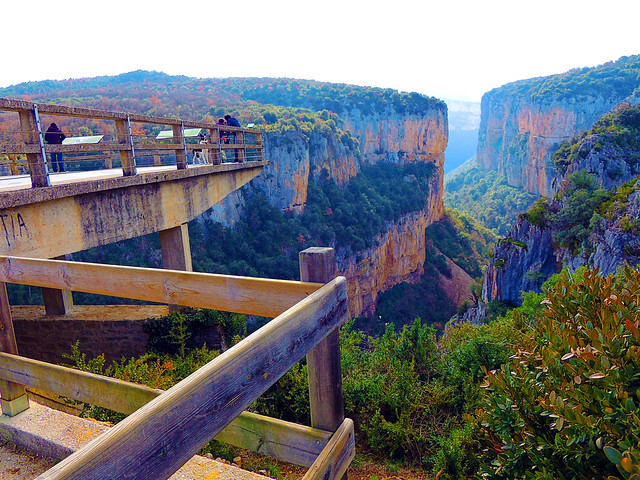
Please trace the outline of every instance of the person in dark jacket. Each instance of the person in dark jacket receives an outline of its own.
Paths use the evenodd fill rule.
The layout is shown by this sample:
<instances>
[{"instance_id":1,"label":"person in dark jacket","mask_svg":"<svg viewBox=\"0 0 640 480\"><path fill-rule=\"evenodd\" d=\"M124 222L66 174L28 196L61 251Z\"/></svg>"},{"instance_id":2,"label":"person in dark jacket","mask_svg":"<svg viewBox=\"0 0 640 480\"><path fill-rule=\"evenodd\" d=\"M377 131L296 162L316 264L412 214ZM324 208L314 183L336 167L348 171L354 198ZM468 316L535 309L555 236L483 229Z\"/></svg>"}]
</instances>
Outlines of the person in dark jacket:
<instances>
[{"instance_id":1,"label":"person in dark jacket","mask_svg":"<svg viewBox=\"0 0 640 480\"><path fill-rule=\"evenodd\" d=\"M234 117L228 114L224 115L227 126L236 127L241 127L240 122ZM236 132L232 132L228 134L227 143L236 143ZM234 162L237 162L237 150L234 149Z\"/></svg>"},{"instance_id":2,"label":"person in dark jacket","mask_svg":"<svg viewBox=\"0 0 640 480\"><path fill-rule=\"evenodd\" d=\"M45 141L47 144L60 145L66 137L64 133L60 130L56 123L51 123L47 130L45 134ZM63 158L63 154L60 152L52 152L51 157L52 167L54 172L64 172L65 168Z\"/></svg>"}]
</instances>

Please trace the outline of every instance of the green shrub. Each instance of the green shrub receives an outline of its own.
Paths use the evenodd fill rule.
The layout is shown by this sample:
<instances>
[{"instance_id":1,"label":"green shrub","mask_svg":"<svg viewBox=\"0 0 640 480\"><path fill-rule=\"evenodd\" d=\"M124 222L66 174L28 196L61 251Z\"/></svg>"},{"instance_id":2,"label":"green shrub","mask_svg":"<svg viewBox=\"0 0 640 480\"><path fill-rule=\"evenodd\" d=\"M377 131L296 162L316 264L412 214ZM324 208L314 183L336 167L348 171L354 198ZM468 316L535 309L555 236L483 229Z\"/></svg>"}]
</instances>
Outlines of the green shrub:
<instances>
[{"instance_id":1,"label":"green shrub","mask_svg":"<svg viewBox=\"0 0 640 480\"><path fill-rule=\"evenodd\" d=\"M238 338L246 335L246 315L199 308L185 308L164 317L149 319L143 324L143 329L149 338L147 347L148 351L158 354L179 354L184 357L186 351L203 346L197 343L198 336L210 329L217 329L222 335L225 345L231 345L236 342Z\"/></svg>"},{"instance_id":2,"label":"green shrub","mask_svg":"<svg viewBox=\"0 0 640 480\"><path fill-rule=\"evenodd\" d=\"M640 478L640 412L637 405L640 394L640 271L627 269L618 277L600 277L597 272L585 272L578 279L566 273L547 291L546 310L537 320L535 331L524 339L519 349L509 362L497 371L487 371L487 392L482 409L478 411L477 424L483 439L486 459L485 476L489 478L520 479L568 479L572 478L619 479Z\"/></svg>"}]
</instances>

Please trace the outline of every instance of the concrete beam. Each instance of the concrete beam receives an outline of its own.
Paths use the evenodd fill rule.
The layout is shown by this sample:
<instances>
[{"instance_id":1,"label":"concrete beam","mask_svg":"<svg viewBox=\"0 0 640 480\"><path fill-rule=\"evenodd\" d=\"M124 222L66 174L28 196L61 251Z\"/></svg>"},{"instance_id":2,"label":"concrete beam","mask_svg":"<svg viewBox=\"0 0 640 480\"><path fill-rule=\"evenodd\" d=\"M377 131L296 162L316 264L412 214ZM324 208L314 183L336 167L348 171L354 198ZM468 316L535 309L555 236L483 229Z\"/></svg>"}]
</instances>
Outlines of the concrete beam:
<instances>
[{"instance_id":1,"label":"concrete beam","mask_svg":"<svg viewBox=\"0 0 640 480\"><path fill-rule=\"evenodd\" d=\"M255 162L255 164L229 164L166 172L160 172L23 191L0 194L0 255L23 256L42 258L50 258L143 235L177 227L195 218L261 173L268 162Z\"/></svg>"}]
</instances>

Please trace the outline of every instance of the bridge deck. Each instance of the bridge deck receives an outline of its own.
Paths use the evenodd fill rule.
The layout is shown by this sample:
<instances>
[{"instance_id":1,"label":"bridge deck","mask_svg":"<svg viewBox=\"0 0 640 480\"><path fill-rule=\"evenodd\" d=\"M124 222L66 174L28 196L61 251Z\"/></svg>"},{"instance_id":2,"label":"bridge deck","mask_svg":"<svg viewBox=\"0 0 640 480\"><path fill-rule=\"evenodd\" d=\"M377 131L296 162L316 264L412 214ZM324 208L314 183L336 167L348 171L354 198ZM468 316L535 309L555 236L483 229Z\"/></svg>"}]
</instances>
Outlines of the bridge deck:
<instances>
[{"instance_id":1,"label":"bridge deck","mask_svg":"<svg viewBox=\"0 0 640 480\"><path fill-rule=\"evenodd\" d=\"M52 186L68 184L110 178L123 177L123 172L122 168L113 168L100 170L72 172L54 173L50 173L50 177ZM26 189L31 189L31 177L27 174L23 175L0 176L0 193ZM138 174L152 173L176 170L176 165L162 166L138 167ZM189 165L189 168L198 168L202 166ZM246 165L251 167L251 164Z\"/></svg>"}]
</instances>

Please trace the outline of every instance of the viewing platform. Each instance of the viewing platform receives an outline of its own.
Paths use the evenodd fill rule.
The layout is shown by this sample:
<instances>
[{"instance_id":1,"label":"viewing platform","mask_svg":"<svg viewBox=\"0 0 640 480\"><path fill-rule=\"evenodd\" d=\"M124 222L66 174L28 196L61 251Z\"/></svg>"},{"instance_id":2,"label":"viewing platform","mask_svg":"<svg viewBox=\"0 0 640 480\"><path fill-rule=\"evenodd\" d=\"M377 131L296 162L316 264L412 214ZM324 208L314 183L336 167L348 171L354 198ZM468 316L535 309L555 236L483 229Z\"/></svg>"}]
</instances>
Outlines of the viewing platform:
<instances>
[{"instance_id":1,"label":"viewing platform","mask_svg":"<svg viewBox=\"0 0 640 480\"><path fill-rule=\"evenodd\" d=\"M0 131L0 157L5 175L0 177L0 254L52 258L90 248L151 233L181 228L261 173L268 162L263 159L262 132L252 128L230 127L223 125L54 105L41 105L15 100L0 99L0 110L5 112L0 125L9 130ZM48 123L62 118L80 132L90 131L95 135L68 137L69 144L47 144L43 122ZM59 168L51 155L63 154L64 172L51 173L51 167Z\"/></svg>"}]
</instances>

